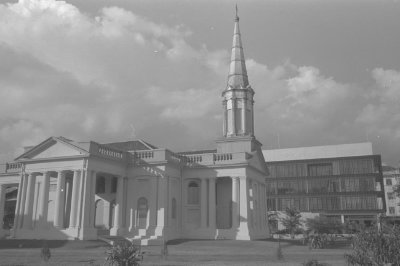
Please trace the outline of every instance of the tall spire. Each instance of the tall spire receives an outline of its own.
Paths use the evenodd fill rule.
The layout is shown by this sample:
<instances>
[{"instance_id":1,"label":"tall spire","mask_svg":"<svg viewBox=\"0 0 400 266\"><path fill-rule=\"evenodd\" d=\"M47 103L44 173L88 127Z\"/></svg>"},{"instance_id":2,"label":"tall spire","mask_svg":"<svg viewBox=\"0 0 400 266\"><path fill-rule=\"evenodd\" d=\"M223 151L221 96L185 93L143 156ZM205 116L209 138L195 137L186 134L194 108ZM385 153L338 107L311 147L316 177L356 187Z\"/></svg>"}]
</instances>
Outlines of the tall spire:
<instances>
[{"instance_id":1,"label":"tall spire","mask_svg":"<svg viewBox=\"0 0 400 266\"><path fill-rule=\"evenodd\" d=\"M232 49L230 66L227 85L227 90L232 89L236 89L245 88L249 85L247 73L244 56L241 38L239 26L239 21L237 5L236 6L236 12L234 22L235 22L234 29Z\"/></svg>"}]
</instances>

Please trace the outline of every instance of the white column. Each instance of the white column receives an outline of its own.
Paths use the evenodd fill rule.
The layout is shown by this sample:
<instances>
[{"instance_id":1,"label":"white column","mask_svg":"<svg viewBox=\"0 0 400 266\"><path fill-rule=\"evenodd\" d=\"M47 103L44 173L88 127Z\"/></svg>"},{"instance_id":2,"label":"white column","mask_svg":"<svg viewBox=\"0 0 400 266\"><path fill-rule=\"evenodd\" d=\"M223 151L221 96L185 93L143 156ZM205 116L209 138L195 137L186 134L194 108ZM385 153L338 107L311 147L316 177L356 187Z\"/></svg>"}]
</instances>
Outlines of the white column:
<instances>
[{"instance_id":1,"label":"white column","mask_svg":"<svg viewBox=\"0 0 400 266\"><path fill-rule=\"evenodd\" d=\"M149 226L153 227L157 226L157 221L158 211L157 213L158 205L158 197L159 197L158 193L159 181L159 177L157 176L152 176L151 178L150 176L151 182L152 192L149 196L148 202L149 210L149 214L148 212L149 217L149 221L148 222ZM138 210L136 210L136 215L138 214ZM136 206L137 209L137 207L137 202L135 202Z\"/></svg>"},{"instance_id":2,"label":"white column","mask_svg":"<svg viewBox=\"0 0 400 266\"><path fill-rule=\"evenodd\" d=\"M4 211L5 205L5 199L6 189L5 185L0 185L0 238L4 236L3 231L4 231L2 226L3 224Z\"/></svg>"},{"instance_id":3,"label":"white column","mask_svg":"<svg viewBox=\"0 0 400 266\"><path fill-rule=\"evenodd\" d=\"M167 176L159 176L158 179L159 180L158 185L158 201L157 206L158 204L157 217L157 226L164 226L165 224L165 213L167 201L166 196L166 189L168 189L167 184Z\"/></svg>"},{"instance_id":4,"label":"white column","mask_svg":"<svg viewBox=\"0 0 400 266\"><path fill-rule=\"evenodd\" d=\"M227 111L228 113L226 101L225 99L223 102L223 136L226 136L227 134Z\"/></svg>"},{"instance_id":5,"label":"white column","mask_svg":"<svg viewBox=\"0 0 400 266\"><path fill-rule=\"evenodd\" d=\"M240 223L240 227L245 226L247 227L249 221L248 220L248 201L249 201L248 197L248 193L247 178L245 177L240 177L240 191L239 195L240 199L240 214L241 218Z\"/></svg>"},{"instance_id":6,"label":"white column","mask_svg":"<svg viewBox=\"0 0 400 266\"><path fill-rule=\"evenodd\" d=\"M32 229L32 220L34 197L35 189L35 185L36 175L35 175L31 173L28 177L26 200L24 215L23 228L26 229Z\"/></svg>"},{"instance_id":7,"label":"white column","mask_svg":"<svg viewBox=\"0 0 400 266\"><path fill-rule=\"evenodd\" d=\"M72 188L71 207L70 216L69 227L74 229L77 225L77 213L79 208L78 207L79 201L78 203L80 188L80 184L81 174L79 170L74 171Z\"/></svg>"},{"instance_id":8,"label":"white column","mask_svg":"<svg viewBox=\"0 0 400 266\"><path fill-rule=\"evenodd\" d=\"M232 101L232 131L233 135L236 135L237 131L236 120L236 99L234 98L230 101Z\"/></svg>"},{"instance_id":9,"label":"white column","mask_svg":"<svg viewBox=\"0 0 400 266\"><path fill-rule=\"evenodd\" d=\"M84 171L82 176L83 180L82 184L83 186L83 192L81 196L82 198L82 212L81 210L82 215L81 222L81 226L84 228L89 228L93 227L91 223L90 222L90 207L92 200L91 196L92 186L92 171L88 170L87 170L85 171Z\"/></svg>"},{"instance_id":10,"label":"white column","mask_svg":"<svg viewBox=\"0 0 400 266\"><path fill-rule=\"evenodd\" d=\"M240 219L239 210L239 206L240 204L238 195L239 191L238 192L239 186L239 178L237 177L232 177L232 228L234 229L238 227L239 225L239 217Z\"/></svg>"},{"instance_id":11,"label":"white column","mask_svg":"<svg viewBox=\"0 0 400 266\"><path fill-rule=\"evenodd\" d=\"M40 202L40 206L39 221L40 227L44 228L45 227L47 223L48 209L49 189L50 177L50 173L48 172L44 172L43 175L43 184L41 192Z\"/></svg>"},{"instance_id":12,"label":"white column","mask_svg":"<svg viewBox=\"0 0 400 266\"><path fill-rule=\"evenodd\" d=\"M206 228L207 226L207 186L206 179L204 178L202 179L201 180L201 203L200 207L201 215L201 226L202 228Z\"/></svg>"},{"instance_id":13,"label":"white column","mask_svg":"<svg viewBox=\"0 0 400 266\"><path fill-rule=\"evenodd\" d=\"M122 213L124 209L123 207L124 195L125 190L124 187L124 178L122 177L118 177L117 185L116 198L116 205L114 211L114 218L115 216L114 225L115 235L117 235L120 228L122 228L122 222L123 216L122 218Z\"/></svg>"},{"instance_id":14,"label":"white column","mask_svg":"<svg viewBox=\"0 0 400 266\"><path fill-rule=\"evenodd\" d=\"M21 218L20 215L22 202L23 188L25 174L21 173L20 178L20 182L18 186L17 199L15 212L14 225L14 237L15 235L15 231L21 226L19 226Z\"/></svg>"},{"instance_id":15,"label":"white column","mask_svg":"<svg viewBox=\"0 0 400 266\"><path fill-rule=\"evenodd\" d=\"M246 124L246 112L247 100L245 97L242 101L242 119L241 123L242 123L243 134L246 134L248 130L247 131Z\"/></svg>"},{"instance_id":16,"label":"white column","mask_svg":"<svg viewBox=\"0 0 400 266\"><path fill-rule=\"evenodd\" d=\"M64 218L64 214L65 196L64 198L65 192L65 171L60 171L59 173L58 171L57 181L56 196L55 205L54 222L54 226L58 228L63 228L64 224L63 225Z\"/></svg>"},{"instance_id":17,"label":"white column","mask_svg":"<svg viewBox=\"0 0 400 266\"><path fill-rule=\"evenodd\" d=\"M122 227L125 228L127 224L126 222L127 218L127 205L128 207L127 200L128 183L128 179L129 178L125 177L123 179L123 197L122 212Z\"/></svg>"},{"instance_id":18,"label":"white column","mask_svg":"<svg viewBox=\"0 0 400 266\"><path fill-rule=\"evenodd\" d=\"M216 203L215 184L215 180L214 178L210 178L209 181L209 226L211 229L215 229L216 227Z\"/></svg>"}]
</instances>

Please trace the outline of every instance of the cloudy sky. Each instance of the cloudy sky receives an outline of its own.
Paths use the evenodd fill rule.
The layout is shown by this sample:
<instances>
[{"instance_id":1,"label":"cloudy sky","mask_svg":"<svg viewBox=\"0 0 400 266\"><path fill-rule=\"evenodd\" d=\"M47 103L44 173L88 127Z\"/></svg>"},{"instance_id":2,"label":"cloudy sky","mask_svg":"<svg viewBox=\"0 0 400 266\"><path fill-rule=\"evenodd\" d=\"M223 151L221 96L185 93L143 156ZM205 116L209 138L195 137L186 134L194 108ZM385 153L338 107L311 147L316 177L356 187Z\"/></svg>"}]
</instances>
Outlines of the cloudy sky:
<instances>
[{"instance_id":1,"label":"cloudy sky","mask_svg":"<svg viewBox=\"0 0 400 266\"><path fill-rule=\"evenodd\" d=\"M10 160L20 153L22 146L37 144L50 136L63 136L77 141L92 140L100 142L122 141L134 138L141 138L155 145L176 151L213 148L215 139L222 135L221 106L221 92L226 86L235 6L238 2L242 38L250 82L256 93L255 97L256 135L266 149L278 148L278 134L281 148L372 141L375 153L381 154L385 162L396 165L400 158L400 0L358 0L348 1L308 0L190 1L70 0L66 1L36 0L0 1L0 161Z\"/></svg>"}]
</instances>

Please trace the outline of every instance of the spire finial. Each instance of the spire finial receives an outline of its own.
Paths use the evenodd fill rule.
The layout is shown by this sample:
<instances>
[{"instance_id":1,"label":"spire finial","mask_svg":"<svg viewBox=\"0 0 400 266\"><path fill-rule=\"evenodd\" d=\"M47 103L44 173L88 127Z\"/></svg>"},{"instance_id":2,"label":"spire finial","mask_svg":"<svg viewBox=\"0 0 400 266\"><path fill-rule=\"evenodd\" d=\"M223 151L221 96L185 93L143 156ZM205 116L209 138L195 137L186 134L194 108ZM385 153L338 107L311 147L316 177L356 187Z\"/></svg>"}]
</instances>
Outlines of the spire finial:
<instances>
[{"instance_id":1,"label":"spire finial","mask_svg":"<svg viewBox=\"0 0 400 266\"><path fill-rule=\"evenodd\" d=\"M235 16L235 21L238 21L239 20L238 13L238 8L236 3L235 7L236 11Z\"/></svg>"}]
</instances>

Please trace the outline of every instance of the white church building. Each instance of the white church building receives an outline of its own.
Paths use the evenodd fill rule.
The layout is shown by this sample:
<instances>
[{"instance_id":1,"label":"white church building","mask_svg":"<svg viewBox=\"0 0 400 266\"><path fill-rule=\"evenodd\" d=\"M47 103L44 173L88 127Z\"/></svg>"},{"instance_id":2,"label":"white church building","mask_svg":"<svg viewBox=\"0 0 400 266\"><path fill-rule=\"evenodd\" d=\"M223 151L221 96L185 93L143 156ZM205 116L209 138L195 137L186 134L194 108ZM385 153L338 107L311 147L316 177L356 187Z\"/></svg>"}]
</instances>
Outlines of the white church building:
<instances>
[{"instance_id":1,"label":"white church building","mask_svg":"<svg viewBox=\"0 0 400 266\"><path fill-rule=\"evenodd\" d=\"M236 15L231 59L227 85L222 94L223 118L223 135L216 142L216 149L176 153L164 148L159 148L141 140L110 143L78 142L62 137L51 137L36 146L26 148L24 153L7 165L5 173L0 174L0 217L4 216L11 208L14 216L11 230L0 228L0 238L6 236L19 239L71 239L92 240L100 237L115 236L136 240L144 244L156 244L166 240L183 238L188 239L233 239L246 240L266 238L267 234L265 180L268 172L260 144L254 136L253 96L255 91L249 86L239 27L239 19ZM11 189L17 190L15 199L5 197ZM216 97L220 92L216 88Z\"/></svg>"}]
</instances>

